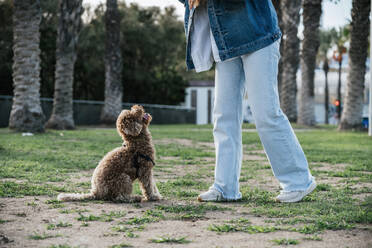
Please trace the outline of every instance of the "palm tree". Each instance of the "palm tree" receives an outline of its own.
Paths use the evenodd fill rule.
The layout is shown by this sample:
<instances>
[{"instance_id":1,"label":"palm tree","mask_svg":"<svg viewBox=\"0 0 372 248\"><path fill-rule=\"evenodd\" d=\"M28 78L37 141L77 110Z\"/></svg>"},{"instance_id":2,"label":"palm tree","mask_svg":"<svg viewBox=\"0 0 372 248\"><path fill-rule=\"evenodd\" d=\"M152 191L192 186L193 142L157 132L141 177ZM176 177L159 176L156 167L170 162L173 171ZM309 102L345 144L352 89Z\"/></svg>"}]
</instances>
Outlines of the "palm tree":
<instances>
[{"instance_id":1,"label":"palm tree","mask_svg":"<svg viewBox=\"0 0 372 248\"><path fill-rule=\"evenodd\" d=\"M366 62L368 47L368 40L370 23L369 16L371 4L369 0L353 0L352 5L352 18L350 34L349 63L349 72L348 76L345 103L339 128L341 130L356 128L360 128L361 124L363 107L363 95L366 66Z\"/></svg>"},{"instance_id":2,"label":"palm tree","mask_svg":"<svg viewBox=\"0 0 372 248\"><path fill-rule=\"evenodd\" d=\"M73 82L74 66L76 58L76 48L78 40L78 34L81 27L81 16L83 12L82 4L82 0L60 0L59 5L59 19L57 41L57 43L55 77L55 83L53 109L52 114L46 125L47 128L60 129L74 129L73 110Z\"/></svg>"},{"instance_id":3,"label":"palm tree","mask_svg":"<svg viewBox=\"0 0 372 248\"><path fill-rule=\"evenodd\" d=\"M122 100L123 90L121 73L122 75L122 60L120 48L120 14L118 10L117 0L107 0L106 5L107 8L105 16L106 33L105 50L105 97L104 106L101 113L101 122L109 124L111 123L115 123L116 119L122 108Z\"/></svg>"},{"instance_id":4,"label":"palm tree","mask_svg":"<svg viewBox=\"0 0 372 248\"><path fill-rule=\"evenodd\" d=\"M13 76L14 94L12 108L9 121L9 127L18 131L37 132L44 132L43 126L45 118L40 103L40 53L39 44L40 38L39 27L41 19L40 0L14 0L13 29L13 51L14 55L13 70Z\"/></svg>"},{"instance_id":5,"label":"palm tree","mask_svg":"<svg viewBox=\"0 0 372 248\"><path fill-rule=\"evenodd\" d=\"M281 28L282 33L284 33L284 28L282 16L281 4L281 0L272 1L274 6L277 14L278 19L278 23L280 30ZM278 83L279 95L281 98L281 93L280 89L281 89L282 76L282 72L283 64L281 59L279 60L278 69ZM283 48L283 42L281 42L280 45L280 54L282 54Z\"/></svg>"},{"instance_id":6,"label":"palm tree","mask_svg":"<svg viewBox=\"0 0 372 248\"><path fill-rule=\"evenodd\" d=\"M320 43L319 38L319 33L320 17L322 13L322 0L303 0L303 21L304 29L303 34L304 36L302 45L301 62L301 73L302 81L300 95L298 119L297 123L304 125L312 126L316 124L315 115L314 83L314 78L316 62L316 57Z\"/></svg>"},{"instance_id":7,"label":"palm tree","mask_svg":"<svg viewBox=\"0 0 372 248\"><path fill-rule=\"evenodd\" d=\"M297 114L296 95L297 91L296 78L296 74L298 69L299 59L299 40L297 36L299 22L300 18L301 0L282 0L281 3L283 26L284 24L283 45L282 62L283 68L282 66L281 92L281 96L280 100L282 109L287 116L290 121L297 121Z\"/></svg>"}]
</instances>

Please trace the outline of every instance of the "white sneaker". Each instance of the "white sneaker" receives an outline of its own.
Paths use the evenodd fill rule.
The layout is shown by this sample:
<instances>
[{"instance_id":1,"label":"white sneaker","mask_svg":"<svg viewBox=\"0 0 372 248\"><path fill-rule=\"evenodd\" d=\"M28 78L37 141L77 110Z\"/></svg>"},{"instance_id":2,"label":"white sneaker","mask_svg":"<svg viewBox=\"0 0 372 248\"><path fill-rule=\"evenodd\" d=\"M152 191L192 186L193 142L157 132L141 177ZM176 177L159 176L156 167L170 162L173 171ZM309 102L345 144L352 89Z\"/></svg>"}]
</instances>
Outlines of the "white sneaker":
<instances>
[{"instance_id":1,"label":"white sneaker","mask_svg":"<svg viewBox=\"0 0 372 248\"><path fill-rule=\"evenodd\" d=\"M199 202L216 201L226 201L226 200L223 196L221 192L220 192L216 189L214 187L210 187L208 191L203 193L199 195L197 199Z\"/></svg>"},{"instance_id":2,"label":"white sneaker","mask_svg":"<svg viewBox=\"0 0 372 248\"><path fill-rule=\"evenodd\" d=\"M282 202L289 203L297 202L301 201L304 197L312 192L316 187L316 183L314 180L313 183L304 191L297 191L287 192L283 191L276 197L276 201L278 202Z\"/></svg>"}]
</instances>

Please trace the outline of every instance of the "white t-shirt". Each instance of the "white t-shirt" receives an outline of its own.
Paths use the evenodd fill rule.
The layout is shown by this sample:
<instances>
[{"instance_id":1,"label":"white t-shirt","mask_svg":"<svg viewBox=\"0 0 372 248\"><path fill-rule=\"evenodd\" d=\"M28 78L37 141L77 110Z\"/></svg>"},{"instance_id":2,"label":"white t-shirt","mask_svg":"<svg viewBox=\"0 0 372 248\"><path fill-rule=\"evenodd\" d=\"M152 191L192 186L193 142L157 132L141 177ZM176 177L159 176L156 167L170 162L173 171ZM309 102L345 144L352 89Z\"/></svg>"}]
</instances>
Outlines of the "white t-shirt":
<instances>
[{"instance_id":1,"label":"white t-shirt","mask_svg":"<svg viewBox=\"0 0 372 248\"><path fill-rule=\"evenodd\" d=\"M210 70L214 62L221 62L219 55L217 46L210 27L209 19L206 6L201 5L194 10L193 21L192 26L190 31L191 51L191 55L195 68L195 72L200 72Z\"/></svg>"}]
</instances>

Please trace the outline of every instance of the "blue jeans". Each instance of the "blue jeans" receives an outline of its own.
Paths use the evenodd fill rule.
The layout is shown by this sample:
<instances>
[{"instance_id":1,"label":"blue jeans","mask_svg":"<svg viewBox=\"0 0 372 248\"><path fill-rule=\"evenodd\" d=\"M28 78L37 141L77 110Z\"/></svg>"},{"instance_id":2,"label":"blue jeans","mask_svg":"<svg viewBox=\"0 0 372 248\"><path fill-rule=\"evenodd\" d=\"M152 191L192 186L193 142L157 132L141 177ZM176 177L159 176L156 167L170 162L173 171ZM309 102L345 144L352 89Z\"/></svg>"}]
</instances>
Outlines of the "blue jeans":
<instances>
[{"instance_id":1,"label":"blue jeans","mask_svg":"<svg viewBox=\"0 0 372 248\"><path fill-rule=\"evenodd\" d=\"M274 173L284 191L303 191L307 189L314 179L310 173L305 155L285 114L281 111L280 107L277 84L278 62L280 57L279 48L279 41L255 52L224 61L216 63L215 92L214 107L213 111L214 125L213 133L216 150L215 182L212 186L222 193L225 199L240 199L239 182L242 160L242 145L243 97L247 90L248 100L260 139L262 143Z\"/></svg>"}]
</instances>

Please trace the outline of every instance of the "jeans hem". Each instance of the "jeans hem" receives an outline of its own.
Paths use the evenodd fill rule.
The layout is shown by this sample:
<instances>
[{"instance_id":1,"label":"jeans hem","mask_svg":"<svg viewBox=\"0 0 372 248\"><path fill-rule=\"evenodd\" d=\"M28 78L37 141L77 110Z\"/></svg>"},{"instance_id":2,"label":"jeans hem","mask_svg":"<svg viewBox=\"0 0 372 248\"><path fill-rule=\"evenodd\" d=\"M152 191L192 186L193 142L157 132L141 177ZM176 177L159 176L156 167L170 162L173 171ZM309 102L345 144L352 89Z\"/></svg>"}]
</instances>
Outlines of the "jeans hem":
<instances>
[{"instance_id":1,"label":"jeans hem","mask_svg":"<svg viewBox=\"0 0 372 248\"><path fill-rule=\"evenodd\" d=\"M234 201L241 200L242 198L241 192L239 192L240 197L227 197L223 191L217 186L219 185L214 184L209 188L213 188L215 189L223 195L221 196L225 199L224 200L230 201Z\"/></svg>"}]
</instances>

